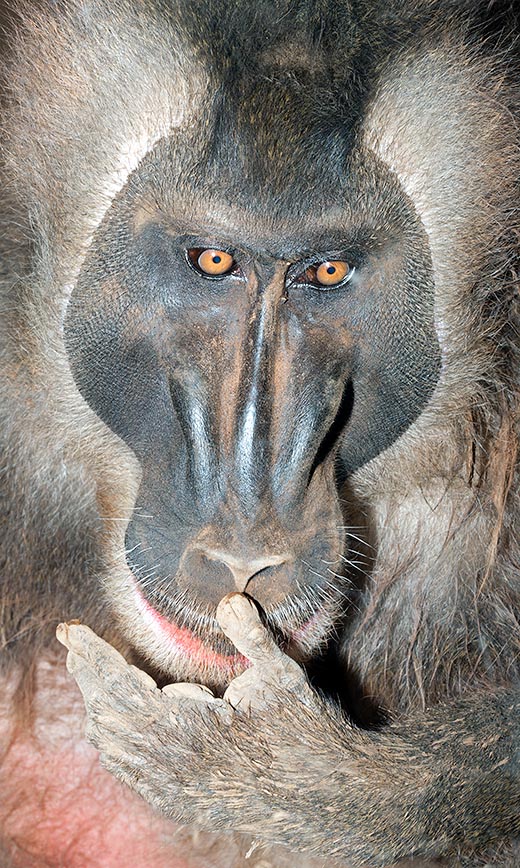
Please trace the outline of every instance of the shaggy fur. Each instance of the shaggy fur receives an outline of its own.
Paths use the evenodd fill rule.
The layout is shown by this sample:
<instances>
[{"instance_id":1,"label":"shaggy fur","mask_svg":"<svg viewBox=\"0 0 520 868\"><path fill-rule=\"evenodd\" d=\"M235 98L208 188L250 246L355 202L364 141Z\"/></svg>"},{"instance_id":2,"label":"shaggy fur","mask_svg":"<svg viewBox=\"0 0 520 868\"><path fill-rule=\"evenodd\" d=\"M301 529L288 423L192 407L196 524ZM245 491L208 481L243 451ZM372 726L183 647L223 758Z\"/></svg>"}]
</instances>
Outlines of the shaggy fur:
<instances>
[{"instance_id":1,"label":"shaggy fur","mask_svg":"<svg viewBox=\"0 0 520 868\"><path fill-rule=\"evenodd\" d=\"M120 696L128 757L106 764L168 815L211 829L236 830L346 864L386 866L406 857L439 858L446 864L514 866L514 841L520 837L519 681L520 677L520 553L518 487L519 304L518 299L518 25L513 4L442 0L321 0L317 2L190 0L159 1L17 3L9 12L3 78L0 340L1 344L1 551L0 645L5 679L24 685L10 710L22 732L30 728L38 662L53 647L56 623L77 617L133 659L137 646L146 668L162 681L179 677L158 649L147 650L147 633L117 594L124 583L124 533L139 491L140 467L133 453L88 407L73 378L63 336L64 314L96 235L148 156L176 135L202 149L212 170L233 173L232 157L221 153L211 115L230 81L247 82L252 115L233 118L234 133L252 128L257 174L236 198L246 224L261 208L263 189L269 185L273 219L284 215L285 195L305 187L304 164L310 173L322 140L313 131L327 129L333 166L338 128L365 189L358 189L350 211L365 214L380 165L401 189L403 207L413 207L425 232L435 286L435 328L443 361L435 391L416 420L387 449L349 475L338 492L345 540L333 569L316 564L343 603L342 611L311 647L317 657L329 638L341 673L331 692L348 691L348 711L361 727L379 722L379 730L353 729L336 706L319 696L310 709L289 693L273 713L235 719L233 733L202 715L173 724L174 734L159 720L135 746L140 724ZM164 206L170 194L169 178L152 169L149 184ZM152 780L137 781L132 751L144 753ZM219 207L203 187L197 191L216 221ZM283 218L299 232L297 206ZM201 672L182 671L185 680L201 680ZM382 220L392 207L381 198ZM290 106L284 129L283 96Z\"/></svg>"}]
</instances>

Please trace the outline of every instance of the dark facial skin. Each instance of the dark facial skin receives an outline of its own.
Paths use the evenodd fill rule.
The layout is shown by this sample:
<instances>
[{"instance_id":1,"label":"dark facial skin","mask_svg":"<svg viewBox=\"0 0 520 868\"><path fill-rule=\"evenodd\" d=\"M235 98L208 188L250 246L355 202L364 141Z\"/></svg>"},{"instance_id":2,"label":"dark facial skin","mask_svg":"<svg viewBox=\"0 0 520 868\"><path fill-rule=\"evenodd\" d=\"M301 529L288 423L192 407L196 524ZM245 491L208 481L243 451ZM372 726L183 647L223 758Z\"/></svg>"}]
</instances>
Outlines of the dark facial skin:
<instances>
[{"instance_id":1,"label":"dark facial skin","mask_svg":"<svg viewBox=\"0 0 520 868\"><path fill-rule=\"evenodd\" d=\"M319 643L340 612L346 588L339 575L345 546L338 488L342 479L385 449L414 421L429 398L438 376L439 352L434 329L431 265L419 222L398 191L401 214L388 195L388 178L384 202L378 202L376 180L373 201L354 220L346 205L349 190L340 189L319 212L313 201L293 225L265 201L264 216L245 212L239 200L225 209L207 193L204 200L195 189L184 195L182 214L151 197L146 163L104 219L70 302L64 328L72 369L81 392L98 415L136 454L143 472L135 512L126 531L127 560L142 597L168 621L201 636L205 645L230 653L213 619L217 602L231 590L247 591L261 604L274 629L303 656ZM217 249L233 257L230 272L216 278L197 271L197 258L204 249ZM346 279L337 286L318 286L307 270L329 260L349 263ZM349 177L350 195L356 196L355 164ZM377 220L382 208L390 212L385 220Z\"/></svg>"}]
</instances>

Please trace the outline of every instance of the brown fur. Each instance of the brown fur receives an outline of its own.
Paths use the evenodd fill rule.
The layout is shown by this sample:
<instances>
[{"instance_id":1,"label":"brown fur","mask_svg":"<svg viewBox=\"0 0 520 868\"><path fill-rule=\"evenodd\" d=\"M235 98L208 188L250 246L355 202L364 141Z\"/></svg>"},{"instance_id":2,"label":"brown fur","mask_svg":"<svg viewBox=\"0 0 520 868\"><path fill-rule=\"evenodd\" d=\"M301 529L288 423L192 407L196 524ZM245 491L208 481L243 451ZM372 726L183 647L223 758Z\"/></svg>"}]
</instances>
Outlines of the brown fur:
<instances>
[{"instance_id":1,"label":"brown fur","mask_svg":"<svg viewBox=\"0 0 520 868\"><path fill-rule=\"evenodd\" d=\"M390 447L354 473L340 491L347 541L348 604L333 631L353 713L365 724L363 708L384 708L394 722L378 731L350 730L337 709L322 701L299 714L291 695L281 716L282 732L269 713L254 724L240 722L232 738L204 727L182 757L187 769L180 791L195 802L206 768L215 771L214 746L218 743L225 782L221 790L209 779L207 801L181 818L214 829L235 830L346 865L384 864L415 856L448 864L518 865L520 782L518 694L520 675L520 555L518 445L519 297L518 268L518 51L515 15L509 5L431 0L362 4L351 18L348 3L300 3L297 13L276 0L254 4L259 23L246 16L251 33L270 21L272 43L255 48L254 73L262 81L295 80L302 89L322 86L320 77L331 56L309 41L324 14L348 65L362 47L374 69L359 121L356 156L370 183L375 160L391 170L422 220L429 243L436 286L435 313L443 356L441 379L422 414ZM173 3L170 17L148 2L20 3L9 15L3 103L0 336L2 356L0 476L2 487L0 642L6 685L20 684L3 716L18 715L4 742L3 753L37 721L38 665L50 655L57 674L64 664L52 651L57 622L79 617L134 660L145 641L138 626L115 615L126 523L132 513L140 481L140 466L129 448L102 423L79 394L64 347L62 316L97 228L139 159L173 128L198 143L209 99L219 82L206 43L192 50L190 28ZM29 868L55 864L22 855L0 812L6 838L4 864ZM281 186L296 151L279 137L272 173ZM207 13L231 31L240 12L208 0ZM162 744L172 736L158 725L150 737L150 766L163 762ZM241 865L248 846L232 845L220 864ZM207 213L218 226L219 207L207 192ZM287 41L283 21L294 14L295 39ZM176 811L161 802L161 792L150 800L170 817ZM165 665L155 658L147 667L164 678ZM138 213L136 233L148 224L148 210ZM283 806L297 791L300 803L293 813ZM156 790L166 786L169 772L157 776ZM274 853L272 865L287 864Z\"/></svg>"}]
</instances>

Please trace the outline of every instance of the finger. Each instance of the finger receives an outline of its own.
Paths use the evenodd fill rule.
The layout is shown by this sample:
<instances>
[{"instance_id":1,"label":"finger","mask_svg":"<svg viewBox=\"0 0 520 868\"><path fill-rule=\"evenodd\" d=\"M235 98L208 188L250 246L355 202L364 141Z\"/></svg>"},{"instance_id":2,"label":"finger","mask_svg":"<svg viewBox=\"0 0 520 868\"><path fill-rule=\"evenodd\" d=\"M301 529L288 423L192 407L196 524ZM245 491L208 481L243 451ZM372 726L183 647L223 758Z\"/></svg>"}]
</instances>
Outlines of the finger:
<instances>
[{"instance_id":1,"label":"finger","mask_svg":"<svg viewBox=\"0 0 520 868\"><path fill-rule=\"evenodd\" d=\"M239 593L231 593L222 599L217 608L217 619L225 635L231 640L238 650L242 654L253 663L263 663L277 659L286 658L261 620L255 602L248 597Z\"/></svg>"},{"instance_id":2,"label":"finger","mask_svg":"<svg viewBox=\"0 0 520 868\"><path fill-rule=\"evenodd\" d=\"M174 698L183 698L196 701L209 702L216 699L210 689L203 685L191 683L181 683L173 683L165 685L162 689L162 693Z\"/></svg>"},{"instance_id":3,"label":"finger","mask_svg":"<svg viewBox=\"0 0 520 868\"><path fill-rule=\"evenodd\" d=\"M315 700L314 692L309 684L304 670L293 660L287 656L282 654L281 658L272 659L267 663L262 663L251 667L231 681L224 694L224 700L236 710L243 711L257 711L276 705L298 702L311 703Z\"/></svg>"},{"instance_id":4,"label":"finger","mask_svg":"<svg viewBox=\"0 0 520 868\"><path fill-rule=\"evenodd\" d=\"M120 653L98 636L88 626L77 623L63 623L58 625L56 632L56 637L69 651L85 660L93 669L101 673L126 666L126 662Z\"/></svg>"},{"instance_id":5,"label":"finger","mask_svg":"<svg viewBox=\"0 0 520 868\"><path fill-rule=\"evenodd\" d=\"M224 694L224 700L228 703L237 711L244 713L248 713L265 709L269 706L274 706L274 693L272 687L265 682L259 675L258 667L252 667L230 682ZM276 684L275 678L272 684Z\"/></svg>"},{"instance_id":6,"label":"finger","mask_svg":"<svg viewBox=\"0 0 520 868\"><path fill-rule=\"evenodd\" d=\"M67 658L67 668L76 681L87 705L104 697L106 702L116 704L140 703L150 701L151 694L160 695L155 682L148 674L127 663L123 656L86 626L78 624L63 624L58 627L57 637L69 650Z\"/></svg>"},{"instance_id":7,"label":"finger","mask_svg":"<svg viewBox=\"0 0 520 868\"><path fill-rule=\"evenodd\" d=\"M207 708L218 714L219 718L225 722L230 723L232 719L232 711L228 703L222 699L215 697L211 691L206 687L202 685L189 683L169 684L162 688L162 694L175 701L178 709L185 712L189 707L194 705L203 711ZM170 712L175 719L176 713L176 708L170 708Z\"/></svg>"}]
</instances>

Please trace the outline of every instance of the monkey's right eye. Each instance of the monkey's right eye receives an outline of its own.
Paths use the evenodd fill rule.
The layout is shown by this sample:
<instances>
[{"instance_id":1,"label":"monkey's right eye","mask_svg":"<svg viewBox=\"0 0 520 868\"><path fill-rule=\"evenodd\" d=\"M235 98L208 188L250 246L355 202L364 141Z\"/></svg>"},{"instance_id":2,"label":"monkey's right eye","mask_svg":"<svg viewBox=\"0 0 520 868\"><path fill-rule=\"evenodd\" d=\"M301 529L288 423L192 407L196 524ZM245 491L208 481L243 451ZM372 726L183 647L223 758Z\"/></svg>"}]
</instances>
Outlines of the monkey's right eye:
<instances>
[{"instance_id":1,"label":"monkey's right eye","mask_svg":"<svg viewBox=\"0 0 520 868\"><path fill-rule=\"evenodd\" d=\"M219 278L230 274L238 270L237 264L229 252L208 248L189 248L186 252L188 262L194 270L202 276L210 278Z\"/></svg>"}]
</instances>

